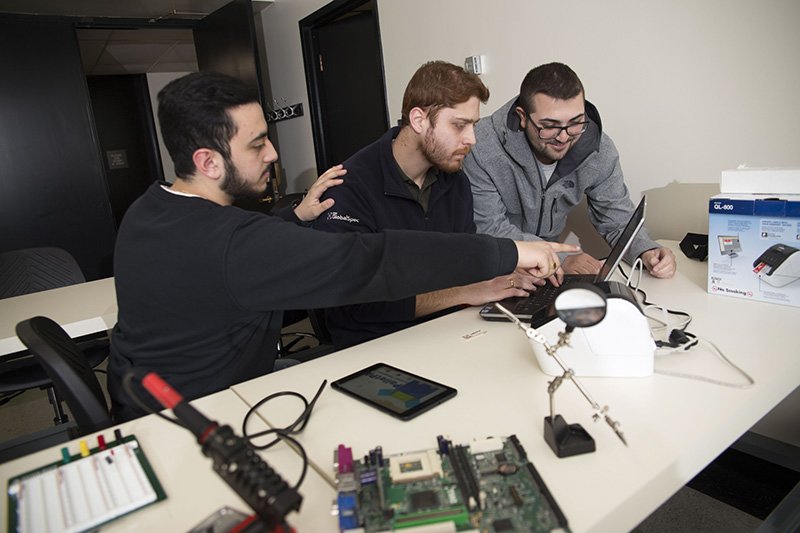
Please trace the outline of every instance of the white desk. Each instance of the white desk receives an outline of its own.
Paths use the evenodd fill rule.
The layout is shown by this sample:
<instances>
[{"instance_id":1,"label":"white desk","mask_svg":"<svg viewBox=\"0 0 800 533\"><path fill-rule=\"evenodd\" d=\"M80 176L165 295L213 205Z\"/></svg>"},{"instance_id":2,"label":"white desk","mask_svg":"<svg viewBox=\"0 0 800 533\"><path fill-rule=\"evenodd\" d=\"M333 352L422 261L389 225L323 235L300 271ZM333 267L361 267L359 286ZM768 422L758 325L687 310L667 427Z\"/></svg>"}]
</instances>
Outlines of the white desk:
<instances>
[{"instance_id":1,"label":"white desk","mask_svg":"<svg viewBox=\"0 0 800 533\"><path fill-rule=\"evenodd\" d=\"M374 341L231 387L250 405L269 393L289 388L311 396L323 379L335 380L379 360L458 388L458 396L413 420L403 423L330 389L323 393L300 440L321 472L331 473L332 452L340 442L352 447L356 457L380 443L386 455L435 447L435 436L445 434L457 444L486 436L517 434L568 519L572 531L623 531L632 529L714 459L800 383L800 359L788 337L798 337L785 328L800 323L800 309L710 295L705 292L705 263L690 262L678 250L678 274L671 280L643 279L650 301L689 311L694 318L689 330L714 341L726 355L755 378L756 386L743 390L661 375L644 378L583 378L589 392L619 420L630 446L625 448L607 426L591 422L589 405L571 384L565 384L557 394L556 410L571 423L581 423L597 441L596 453L558 460L543 440L543 417L548 415L547 377L540 371L524 334L509 324L481 321L475 309L468 309ZM656 362L657 366L729 380L737 379L705 349L696 348L687 354ZM278 402L260 409L263 418L281 426L289 421ZM487 333L467 341L460 336L482 329Z\"/></svg>"},{"instance_id":2,"label":"white desk","mask_svg":"<svg viewBox=\"0 0 800 533\"><path fill-rule=\"evenodd\" d=\"M120 425L123 435L136 435L168 498L134 512L103 527L103 531L123 532L160 531L187 531L213 512L226 505L248 514L253 512L212 469L212 461L203 455L200 447L190 432L152 415ZM310 467L299 490L303 497L300 513L291 513L287 518L291 525L303 532L326 531L332 502L336 492ZM229 424L238 435L247 406L229 389L195 401L194 405L206 415L222 424ZM284 444L279 444L261 453L264 460L292 486L298 480L302 464L298 455ZM8 479L60 459L60 445L1 465L0 476L5 491ZM0 506L0 523L7 524L7 497L3 496ZM77 439L67 444L71 453L77 453L79 447ZM113 427L102 432L108 442L113 440ZM85 438L91 447L96 446L97 440L95 434ZM252 428L267 427L256 418L253 423Z\"/></svg>"},{"instance_id":3,"label":"white desk","mask_svg":"<svg viewBox=\"0 0 800 533\"><path fill-rule=\"evenodd\" d=\"M800 324L800 309L709 295L705 291L705 264L689 261L678 253L679 272L674 280L644 280L649 300L688 310L695 316L689 330L712 340L735 362L755 377L756 387L740 390L660 375L640 379L584 378L584 383L599 402L610 405L612 415L620 421L631 447L625 448L605 425L592 423L587 403L569 383L557 395L557 411L572 423L581 423L597 441L596 453L558 460L542 439L542 420L548 413L546 386L550 378L541 373L524 335L510 324L484 322L473 308L344 351L238 385L194 402L205 414L239 430L246 406L277 390L296 390L310 398L323 379L333 380L380 360L456 387L459 396L408 422L398 421L328 388L320 398L301 439L315 467L327 480L310 468L301 490L304 497L301 512L288 518L299 531L336 531L336 519L328 513L335 493L331 485L332 452L340 442L352 447L357 457L380 443L387 454L433 448L437 434L448 435L456 444L491 435L517 435L568 519L572 531L624 531L633 528L719 454L800 383L800 366L787 325ZM125 517L107 528L112 531L185 530L224 504L247 511L245 504L216 476L189 433L151 416L122 425L124 433L137 435L169 499ZM692 373L709 372L714 378L735 379L704 350L693 349L689 354L656 363ZM295 480L301 464L296 453L280 445L262 455L287 481ZM57 459L59 446L0 466L2 481ZM301 410L298 400L282 398L259 409L263 419L283 426ZM486 332L467 341L460 337L477 330Z\"/></svg>"},{"instance_id":4,"label":"white desk","mask_svg":"<svg viewBox=\"0 0 800 533\"><path fill-rule=\"evenodd\" d=\"M49 317L62 326L72 338L112 329L117 322L117 305L113 277L89 282L0 300L0 356L26 349L16 336L15 327L18 322L39 315Z\"/></svg>"}]
</instances>

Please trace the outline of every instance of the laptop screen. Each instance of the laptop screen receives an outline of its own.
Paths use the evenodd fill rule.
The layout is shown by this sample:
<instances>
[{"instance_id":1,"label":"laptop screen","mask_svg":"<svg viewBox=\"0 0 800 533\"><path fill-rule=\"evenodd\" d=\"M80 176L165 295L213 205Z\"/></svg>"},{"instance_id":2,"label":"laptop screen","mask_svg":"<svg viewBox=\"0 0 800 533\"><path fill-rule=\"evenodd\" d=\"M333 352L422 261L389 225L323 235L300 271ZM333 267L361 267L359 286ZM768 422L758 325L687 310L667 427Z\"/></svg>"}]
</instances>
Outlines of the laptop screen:
<instances>
[{"instance_id":1,"label":"laptop screen","mask_svg":"<svg viewBox=\"0 0 800 533\"><path fill-rule=\"evenodd\" d=\"M608 281L624 255L630 247L634 238L643 224L645 218L646 198L644 195L641 200L624 229L620 235L600 270L595 277L595 282L599 282Z\"/></svg>"}]
</instances>

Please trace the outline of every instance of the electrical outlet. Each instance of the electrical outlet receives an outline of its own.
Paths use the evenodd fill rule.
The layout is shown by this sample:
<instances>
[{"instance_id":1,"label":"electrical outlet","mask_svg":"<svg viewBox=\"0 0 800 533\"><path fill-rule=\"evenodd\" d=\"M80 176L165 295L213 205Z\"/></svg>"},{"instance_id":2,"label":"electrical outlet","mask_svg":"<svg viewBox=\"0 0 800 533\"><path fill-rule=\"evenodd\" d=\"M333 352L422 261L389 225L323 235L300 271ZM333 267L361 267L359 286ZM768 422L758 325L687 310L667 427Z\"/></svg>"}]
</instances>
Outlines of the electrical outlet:
<instances>
[{"instance_id":1,"label":"electrical outlet","mask_svg":"<svg viewBox=\"0 0 800 533\"><path fill-rule=\"evenodd\" d=\"M485 63L484 56L480 55L475 55L465 58L465 68L468 72L476 74L483 74L485 71Z\"/></svg>"}]
</instances>

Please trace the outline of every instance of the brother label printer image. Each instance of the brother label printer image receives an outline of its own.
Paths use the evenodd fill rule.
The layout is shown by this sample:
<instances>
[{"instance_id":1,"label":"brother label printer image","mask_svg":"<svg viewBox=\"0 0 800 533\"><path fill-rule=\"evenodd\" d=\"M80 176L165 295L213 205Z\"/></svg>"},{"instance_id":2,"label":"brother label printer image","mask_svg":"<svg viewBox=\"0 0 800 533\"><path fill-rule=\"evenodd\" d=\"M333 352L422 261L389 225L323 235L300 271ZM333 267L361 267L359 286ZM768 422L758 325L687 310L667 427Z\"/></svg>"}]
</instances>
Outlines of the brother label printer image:
<instances>
[{"instance_id":1,"label":"brother label printer image","mask_svg":"<svg viewBox=\"0 0 800 533\"><path fill-rule=\"evenodd\" d=\"M800 251L796 248L783 244L775 244L769 248L756 259L753 263L754 271L761 280L774 287L783 287L800 278Z\"/></svg>"}]
</instances>

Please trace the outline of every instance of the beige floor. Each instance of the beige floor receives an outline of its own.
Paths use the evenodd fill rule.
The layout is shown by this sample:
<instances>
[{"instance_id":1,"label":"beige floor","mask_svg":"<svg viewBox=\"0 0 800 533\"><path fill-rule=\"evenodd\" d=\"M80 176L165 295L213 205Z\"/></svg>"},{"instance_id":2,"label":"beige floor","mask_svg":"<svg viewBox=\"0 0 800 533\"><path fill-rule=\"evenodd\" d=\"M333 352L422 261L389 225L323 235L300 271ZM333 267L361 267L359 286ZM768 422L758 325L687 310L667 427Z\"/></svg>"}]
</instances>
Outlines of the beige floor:
<instances>
[{"instance_id":1,"label":"beige floor","mask_svg":"<svg viewBox=\"0 0 800 533\"><path fill-rule=\"evenodd\" d=\"M35 389L25 392L12 400L7 404L0 407L0 442L32 433L50 427L54 426L54 411L49 401L45 390ZM96 372L96 374L107 398L105 373ZM105 370L106 361L97 367L100 370ZM69 410L65 403L61 403L69 417Z\"/></svg>"}]
</instances>

